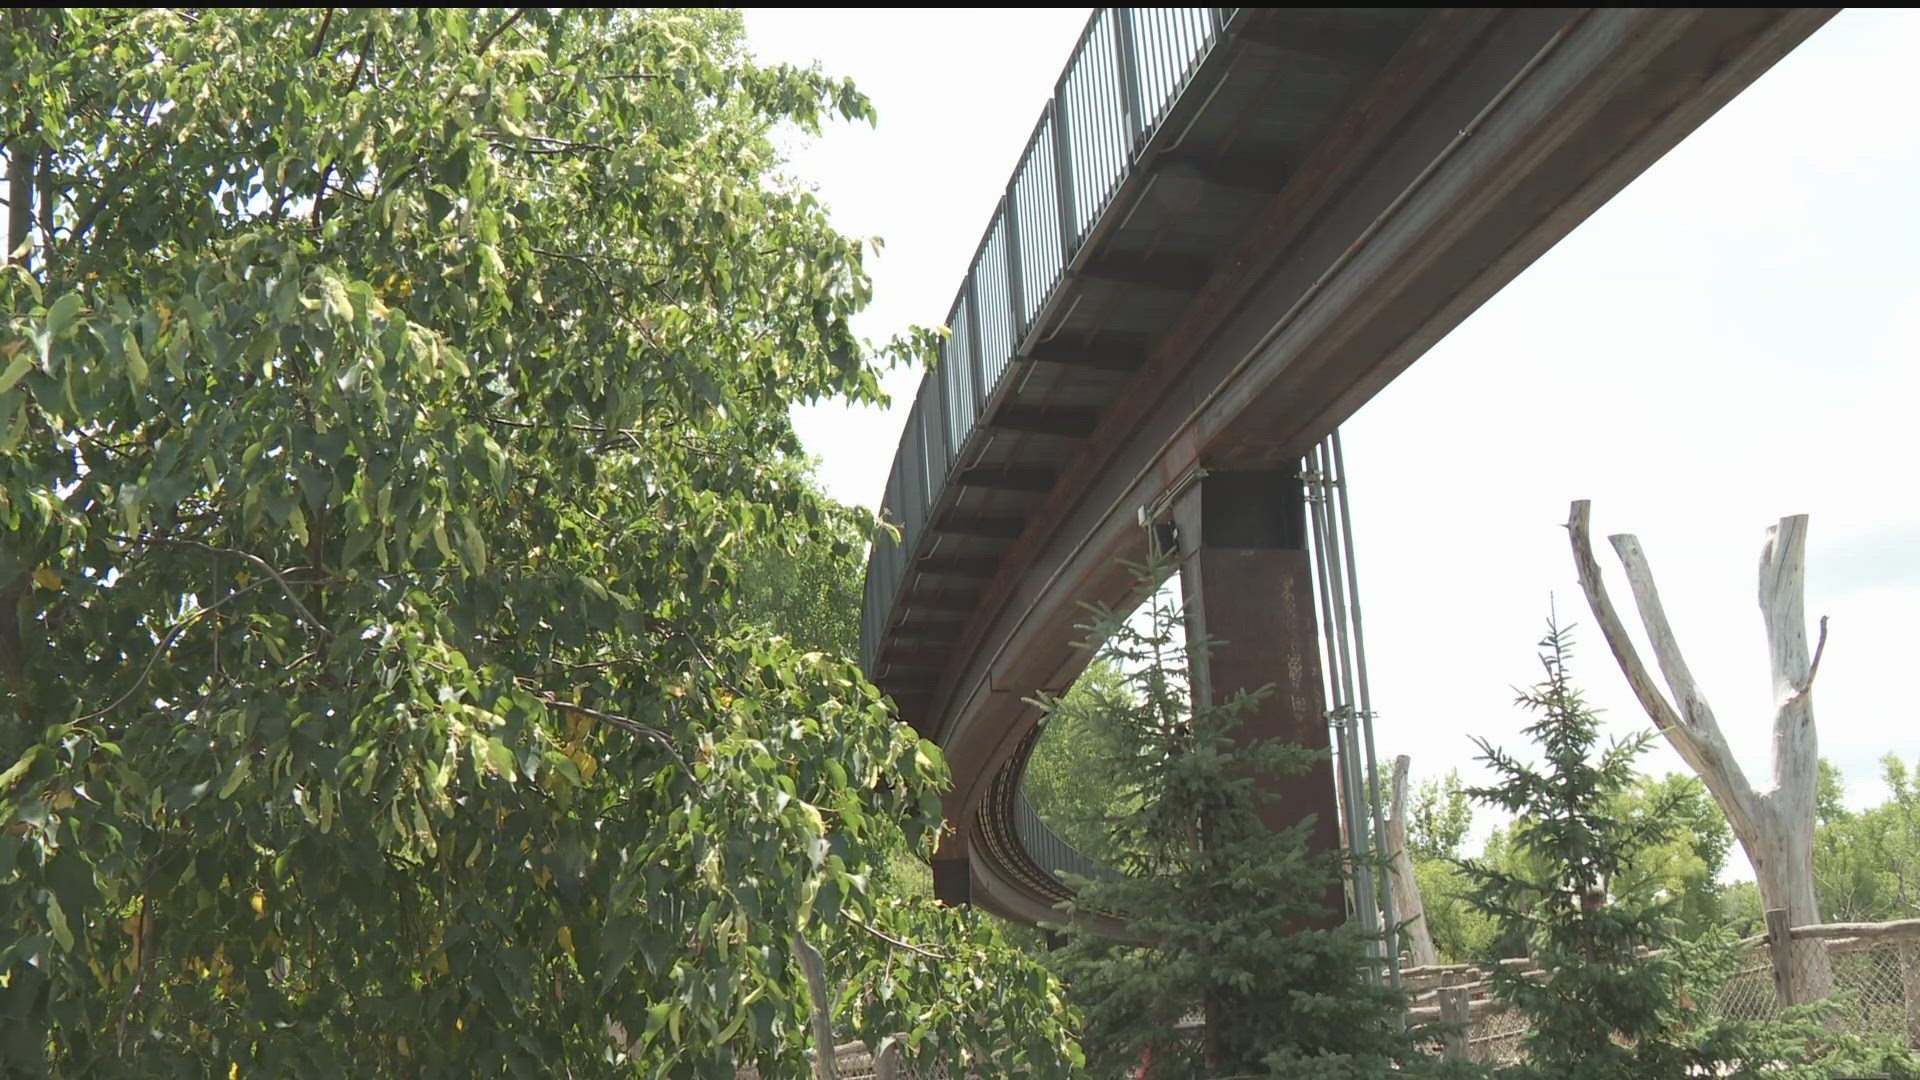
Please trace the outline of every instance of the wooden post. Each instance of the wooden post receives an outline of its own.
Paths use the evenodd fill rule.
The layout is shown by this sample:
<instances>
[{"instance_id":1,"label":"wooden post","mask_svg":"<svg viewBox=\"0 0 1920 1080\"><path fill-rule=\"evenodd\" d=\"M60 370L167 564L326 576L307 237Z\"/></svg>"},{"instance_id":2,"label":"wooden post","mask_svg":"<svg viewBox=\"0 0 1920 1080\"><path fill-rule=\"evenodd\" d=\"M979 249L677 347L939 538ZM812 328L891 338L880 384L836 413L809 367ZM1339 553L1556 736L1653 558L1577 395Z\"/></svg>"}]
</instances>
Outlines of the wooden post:
<instances>
[{"instance_id":1,"label":"wooden post","mask_svg":"<svg viewBox=\"0 0 1920 1080\"><path fill-rule=\"evenodd\" d=\"M1403 966L1433 966L1440 962L1425 915L1423 899L1414 876L1414 867L1407 849L1406 807L1410 758L1404 754L1395 758L1392 769L1390 812L1385 823L1385 843L1389 857L1389 877L1396 918L1402 922L1410 949L1410 961L1403 962Z\"/></svg>"},{"instance_id":2,"label":"wooden post","mask_svg":"<svg viewBox=\"0 0 1920 1080\"><path fill-rule=\"evenodd\" d=\"M1904 1006L1907 1042L1910 1048L1920 1048L1920 942L1910 941L1901 943L1898 947L1902 993Z\"/></svg>"},{"instance_id":3,"label":"wooden post","mask_svg":"<svg viewBox=\"0 0 1920 1080\"><path fill-rule=\"evenodd\" d=\"M826 979L823 957L806 939L800 930L796 929L792 939L792 945L808 986L814 1041L814 1074L817 1080L839 1080L838 1071L837 1048L833 1035L831 1020L832 999Z\"/></svg>"},{"instance_id":4,"label":"wooden post","mask_svg":"<svg viewBox=\"0 0 1920 1080\"><path fill-rule=\"evenodd\" d=\"M1469 992L1466 988L1453 986L1456 976L1449 972L1442 974L1440 987L1437 993L1441 1022L1451 1026L1443 1037L1443 1060L1470 1061L1470 1029L1471 1017Z\"/></svg>"},{"instance_id":5,"label":"wooden post","mask_svg":"<svg viewBox=\"0 0 1920 1080\"><path fill-rule=\"evenodd\" d=\"M1788 912L1784 909L1774 908L1765 912L1768 945L1777 997L1782 1007L1789 1007L1795 1003L1793 968L1793 946Z\"/></svg>"}]
</instances>

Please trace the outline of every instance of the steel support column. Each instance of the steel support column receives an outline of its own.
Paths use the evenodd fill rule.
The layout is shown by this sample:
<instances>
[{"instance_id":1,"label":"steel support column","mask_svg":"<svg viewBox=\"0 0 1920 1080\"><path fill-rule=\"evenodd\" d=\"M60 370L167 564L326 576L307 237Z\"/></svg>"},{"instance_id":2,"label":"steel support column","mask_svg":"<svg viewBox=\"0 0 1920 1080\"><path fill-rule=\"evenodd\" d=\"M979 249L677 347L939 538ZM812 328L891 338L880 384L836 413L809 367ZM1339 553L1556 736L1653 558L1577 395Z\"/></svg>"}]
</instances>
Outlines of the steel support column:
<instances>
[{"instance_id":1,"label":"steel support column","mask_svg":"<svg viewBox=\"0 0 1920 1080\"><path fill-rule=\"evenodd\" d=\"M1220 701L1239 691L1274 685L1274 692L1243 716L1239 733L1242 740L1277 739L1325 752L1330 746L1320 662L1305 509L1299 477L1293 472L1224 472L1205 475L1186 489L1172 505L1189 637L1210 642L1208 654L1191 659L1195 695L1202 702ZM1324 759L1307 774L1272 777L1263 784L1273 795L1260 810L1270 828L1286 828L1312 815L1311 850L1330 851L1339 847L1337 798L1331 761ZM1339 923L1346 911L1340 882L1334 881L1324 899L1330 923Z\"/></svg>"}]
</instances>

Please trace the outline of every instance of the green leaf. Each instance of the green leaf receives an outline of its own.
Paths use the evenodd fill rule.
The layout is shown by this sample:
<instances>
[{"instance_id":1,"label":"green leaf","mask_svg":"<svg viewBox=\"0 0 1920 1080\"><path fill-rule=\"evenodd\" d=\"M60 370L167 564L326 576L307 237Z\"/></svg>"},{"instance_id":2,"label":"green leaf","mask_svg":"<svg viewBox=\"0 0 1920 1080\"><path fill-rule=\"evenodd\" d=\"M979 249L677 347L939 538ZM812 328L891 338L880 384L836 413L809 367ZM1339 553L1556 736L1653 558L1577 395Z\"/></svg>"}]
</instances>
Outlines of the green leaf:
<instances>
[{"instance_id":1,"label":"green leaf","mask_svg":"<svg viewBox=\"0 0 1920 1080\"><path fill-rule=\"evenodd\" d=\"M148 383L150 375L149 367L141 351L137 330L129 325L122 331L122 352L130 380L137 386L143 386Z\"/></svg>"},{"instance_id":2,"label":"green leaf","mask_svg":"<svg viewBox=\"0 0 1920 1080\"><path fill-rule=\"evenodd\" d=\"M35 356L22 351L10 361L4 371L0 373L0 393L10 392L28 372L34 369L36 362Z\"/></svg>"},{"instance_id":3,"label":"green leaf","mask_svg":"<svg viewBox=\"0 0 1920 1080\"><path fill-rule=\"evenodd\" d=\"M84 306L84 301L78 292L68 292L56 299L47 312L46 331L51 337L57 338L64 335L72 325Z\"/></svg>"},{"instance_id":4,"label":"green leaf","mask_svg":"<svg viewBox=\"0 0 1920 1080\"><path fill-rule=\"evenodd\" d=\"M489 737L486 742L487 761L491 769L512 782L516 779L515 757L512 750L497 738Z\"/></svg>"},{"instance_id":5,"label":"green leaf","mask_svg":"<svg viewBox=\"0 0 1920 1080\"><path fill-rule=\"evenodd\" d=\"M470 516L463 514L460 520L462 531L462 552L466 566L473 574L485 574L487 570L487 552L485 538Z\"/></svg>"},{"instance_id":6,"label":"green leaf","mask_svg":"<svg viewBox=\"0 0 1920 1080\"><path fill-rule=\"evenodd\" d=\"M674 1010L674 1003L670 1001L661 1001L647 1007L647 1022L644 1034L652 1035L660 1031L666 1024L670 1015Z\"/></svg>"},{"instance_id":7,"label":"green leaf","mask_svg":"<svg viewBox=\"0 0 1920 1080\"><path fill-rule=\"evenodd\" d=\"M43 745L36 744L28 747L23 753L10 767L0 774L0 794L6 793L26 776L36 760L46 751Z\"/></svg>"},{"instance_id":8,"label":"green leaf","mask_svg":"<svg viewBox=\"0 0 1920 1080\"><path fill-rule=\"evenodd\" d=\"M330 322L344 326L351 325L355 318L354 307L346 285L337 277L330 274L323 278L322 285L326 318Z\"/></svg>"},{"instance_id":9,"label":"green leaf","mask_svg":"<svg viewBox=\"0 0 1920 1080\"><path fill-rule=\"evenodd\" d=\"M239 789L250 773L251 759L250 755L242 755L229 771L218 792L218 799L225 800L231 798Z\"/></svg>"},{"instance_id":10,"label":"green leaf","mask_svg":"<svg viewBox=\"0 0 1920 1080\"><path fill-rule=\"evenodd\" d=\"M63 950L71 951L75 944L75 937L68 923L67 916L57 895L51 890L43 891L50 931Z\"/></svg>"}]
</instances>

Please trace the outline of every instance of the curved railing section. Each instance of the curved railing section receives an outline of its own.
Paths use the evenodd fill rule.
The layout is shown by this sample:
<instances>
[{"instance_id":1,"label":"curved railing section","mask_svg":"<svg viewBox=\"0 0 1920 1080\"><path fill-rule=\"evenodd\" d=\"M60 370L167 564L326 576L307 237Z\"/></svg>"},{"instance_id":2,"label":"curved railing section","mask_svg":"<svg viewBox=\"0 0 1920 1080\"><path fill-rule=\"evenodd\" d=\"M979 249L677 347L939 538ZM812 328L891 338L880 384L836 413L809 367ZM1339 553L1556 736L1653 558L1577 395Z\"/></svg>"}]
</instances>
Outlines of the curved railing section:
<instances>
[{"instance_id":1,"label":"curved railing section","mask_svg":"<svg viewBox=\"0 0 1920 1080\"><path fill-rule=\"evenodd\" d=\"M1046 311L1080 248L1135 165L1136 155L1157 130L1196 70L1220 39L1235 9L1213 8L1098 9L1090 18L1031 136L970 264L946 321L950 330L937 363L923 379L908 417L883 499L883 513L900 531L899 541L877 540L868 563L861 624L861 659L867 672L874 675L882 640L910 561L956 461L962 460L1036 320Z\"/></svg>"},{"instance_id":2,"label":"curved railing section","mask_svg":"<svg viewBox=\"0 0 1920 1080\"><path fill-rule=\"evenodd\" d=\"M1065 875L1067 879L1112 880L1122 876L1118 871L1101 864L1075 848L1051 829L1023 795L1016 795L1013 818L1015 833L1028 856L1037 864L1056 876Z\"/></svg>"},{"instance_id":3,"label":"curved railing section","mask_svg":"<svg viewBox=\"0 0 1920 1080\"><path fill-rule=\"evenodd\" d=\"M979 843L992 857L1000 872L1018 881L1031 896L1055 903L1075 898L1077 880L1114 880L1125 876L1084 853L1054 831L1027 799L1020 787L1027 762L1043 730L1037 727L1022 740L1011 761L992 778L977 813Z\"/></svg>"}]
</instances>

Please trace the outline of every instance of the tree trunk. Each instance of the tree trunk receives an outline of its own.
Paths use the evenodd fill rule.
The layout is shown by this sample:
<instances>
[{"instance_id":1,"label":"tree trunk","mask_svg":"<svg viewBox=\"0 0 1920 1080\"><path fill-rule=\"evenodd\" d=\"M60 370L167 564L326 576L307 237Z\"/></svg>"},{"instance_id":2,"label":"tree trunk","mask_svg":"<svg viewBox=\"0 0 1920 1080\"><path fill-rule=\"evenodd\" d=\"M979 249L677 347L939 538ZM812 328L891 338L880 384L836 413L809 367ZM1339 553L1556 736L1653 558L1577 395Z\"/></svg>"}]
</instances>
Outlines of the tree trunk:
<instances>
[{"instance_id":1,"label":"tree trunk","mask_svg":"<svg viewBox=\"0 0 1920 1080\"><path fill-rule=\"evenodd\" d=\"M792 941L793 949L802 969L808 988L815 1048L814 1071L817 1080L838 1080L836 1045L831 1022L832 999L826 978L824 963L820 954L806 939L801 931L796 928Z\"/></svg>"},{"instance_id":2,"label":"tree trunk","mask_svg":"<svg viewBox=\"0 0 1920 1080\"><path fill-rule=\"evenodd\" d=\"M1414 874L1414 869L1406 844L1406 804L1409 757L1401 754L1395 758L1392 774L1390 812L1385 823L1385 843L1389 858L1389 877L1394 910L1404 929L1409 945L1412 967L1435 966L1439 961L1425 915L1423 902ZM1397 947L1397 943L1390 942L1390 947Z\"/></svg>"},{"instance_id":3,"label":"tree trunk","mask_svg":"<svg viewBox=\"0 0 1920 1080\"><path fill-rule=\"evenodd\" d=\"M1819 757L1810 694L1825 641L1826 623L1823 617L1819 643L1809 659L1802 586L1807 516L1784 517L1768 533L1759 566L1759 601L1767 634L1775 694L1773 783L1756 791L1732 755L1710 706L1694 681L1663 608L1648 562L1635 536L1624 533L1609 538L1624 567L1655 658L1673 699L1671 704L1646 669L1606 591L1590 542L1590 503L1574 501L1568 525L1576 569L1590 607L1631 688L1656 727L1712 793L1753 865L1763 909L1784 909L1793 927L1819 923L1812 859ZM1823 941L1795 942L1791 973L1793 998L1801 1003L1826 996L1832 985L1831 967Z\"/></svg>"},{"instance_id":4,"label":"tree trunk","mask_svg":"<svg viewBox=\"0 0 1920 1080\"><path fill-rule=\"evenodd\" d=\"M35 164L38 159L38 128L34 118L30 115L21 120L19 136L6 148L8 216L5 249L0 255L0 267L13 262L30 269L32 261L30 241L34 220ZM11 12L14 33L24 38L33 31L28 22L39 17L20 8ZM29 244L25 250L21 250L22 243ZM21 251L16 259L12 254ZM12 609L7 608L9 619Z\"/></svg>"},{"instance_id":5,"label":"tree trunk","mask_svg":"<svg viewBox=\"0 0 1920 1080\"><path fill-rule=\"evenodd\" d=\"M35 188L33 173L34 156L27 149L31 140L25 135L6 148L8 216L4 253L0 253L0 266L14 261L29 269L32 263L30 241L34 217L33 195Z\"/></svg>"}]
</instances>

